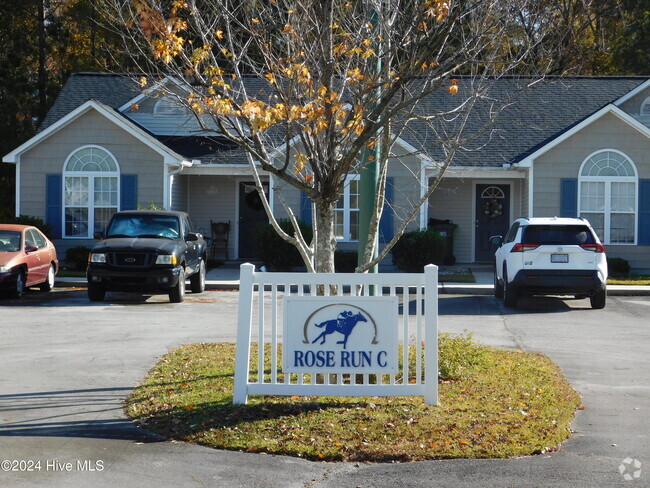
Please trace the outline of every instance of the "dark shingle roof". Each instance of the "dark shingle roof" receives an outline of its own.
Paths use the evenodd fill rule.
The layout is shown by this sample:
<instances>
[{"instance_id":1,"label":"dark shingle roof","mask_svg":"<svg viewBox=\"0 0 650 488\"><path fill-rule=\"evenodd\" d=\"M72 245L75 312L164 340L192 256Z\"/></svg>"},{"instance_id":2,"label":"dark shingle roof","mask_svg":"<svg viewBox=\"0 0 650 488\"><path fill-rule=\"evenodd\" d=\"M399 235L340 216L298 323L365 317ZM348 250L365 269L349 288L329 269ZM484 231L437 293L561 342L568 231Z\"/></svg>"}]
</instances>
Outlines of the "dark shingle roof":
<instances>
[{"instance_id":1,"label":"dark shingle roof","mask_svg":"<svg viewBox=\"0 0 650 488\"><path fill-rule=\"evenodd\" d=\"M532 79L512 77L494 80L490 83L484 99L479 101L472 111L466 131L474 136L466 145L466 149L459 151L454 160L454 165L493 166L518 162L599 110L620 98L649 79L645 77L574 77L550 78L536 84L530 89L523 89ZM437 161L445 158L439 147L431 143L433 136L432 129L421 123L415 122L403 134L404 139L418 149L423 149ZM425 114L444 107L450 109L462 99L464 90L468 90L472 80L459 78L458 83L460 89L457 95L453 97L443 89L424 100L418 110ZM493 123L485 129L483 127L493 109L506 106L499 110Z\"/></svg>"},{"instance_id":2,"label":"dark shingle roof","mask_svg":"<svg viewBox=\"0 0 650 488\"><path fill-rule=\"evenodd\" d=\"M174 151L189 159L199 160L204 164L248 164L246 152L234 143L223 137L191 136L154 136L161 142Z\"/></svg>"},{"instance_id":3,"label":"dark shingle roof","mask_svg":"<svg viewBox=\"0 0 650 488\"><path fill-rule=\"evenodd\" d=\"M65 83L59 95L38 129L39 133L87 101L93 99L113 108L118 108L141 93L141 89L132 76L120 74L96 73L73 73Z\"/></svg>"},{"instance_id":4,"label":"dark shingle roof","mask_svg":"<svg viewBox=\"0 0 650 488\"><path fill-rule=\"evenodd\" d=\"M549 78L536 84L531 89L522 90L531 78L506 77L491 81L483 99L473 107L466 132L474 136L455 157L453 165L495 167L520 161L530 154L602 108L618 99L648 80L648 77L575 77ZM42 130L90 99L94 99L116 109L142 92L133 76L98 73L78 73L72 74L38 130ZM200 159L203 163L224 164L246 164L246 158L243 152L222 140L204 137L168 137L154 136L174 151L190 159ZM435 160L443 160L444 156L431 127L416 120L401 134L402 138L417 149L422 149ZM458 77L459 93L452 97L444 88L430 95L419 104L417 111L425 115L442 108L450 109L458 105L464 93L471 89L472 79ZM264 93L267 81L251 77L245 80L249 93ZM502 107L505 100L509 103L500 111L495 121L485 130L483 125L495 107Z\"/></svg>"}]
</instances>

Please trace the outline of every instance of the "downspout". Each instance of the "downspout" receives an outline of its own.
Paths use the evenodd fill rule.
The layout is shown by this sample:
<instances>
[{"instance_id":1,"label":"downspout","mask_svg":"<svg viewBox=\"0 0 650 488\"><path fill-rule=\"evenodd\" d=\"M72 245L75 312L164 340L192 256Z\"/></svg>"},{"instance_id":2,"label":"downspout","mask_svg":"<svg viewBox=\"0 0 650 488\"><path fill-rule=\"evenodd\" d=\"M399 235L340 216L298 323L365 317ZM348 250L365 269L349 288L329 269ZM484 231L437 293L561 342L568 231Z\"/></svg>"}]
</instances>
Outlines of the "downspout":
<instances>
[{"instance_id":1,"label":"downspout","mask_svg":"<svg viewBox=\"0 0 650 488\"><path fill-rule=\"evenodd\" d=\"M165 210L172 210L172 183L174 176L184 170L182 165L176 169L170 172L168 167L167 172L167 194L165 197L166 202L165 203Z\"/></svg>"},{"instance_id":2,"label":"downspout","mask_svg":"<svg viewBox=\"0 0 650 488\"><path fill-rule=\"evenodd\" d=\"M528 213L527 217L529 218L533 217L534 199L534 164L531 160L530 165L528 171L528 186L529 190L528 207Z\"/></svg>"},{"instance_id":3,"label":"downspout","mask_svg":"<svg viewBox=\"0 0 650 488\"><path fill-rule=\"evenodd\" d=\"M164 196L164 203L163 203L165 210L171 210L173 197L172 190L172 185L173 177L183 171L184 167L191 167L194 163L199 161L194 160L189 162L187 161L182 161L177 169L169 171L169 165L166 166L167 168L166 182L164 188L165 195Z\"/></svg>"},{"instance_id":4,"label":"downspout","mask_svg":"<svg viewBox=\"0 0 650 488\"><path fill-rule=\"evenodd\" d=\"M524 169L527 171L528 185L528 205L526 218L530 218L534 216L533 214L534 204L534 161L531 159L527 159L519 163L515 163L511 166L518 168Z\"/></svg>"},{"instance_id":5,"label":"downspout","mask_svg":"<svg viewBox=\"0 0 650 488\"><path fill-rule=\"evenodd\" d=\"M20 161L21 160L17 159L15 165L15 216L18 217L20 216L20 196L21 194L20 189L20 185L21 181L20 177L21 171L20 173L21 166Z\"/></svg>"},{"instance_id":6,"label":"downspout","mask_svg":"<svg viewBox=\"0 0 650 488\"><path fill-rule=\"evenodd\" d=\"M273 174L269 174L269 205L273 214L275 214L275 206L274 208L275 202L274 203L275 198L274 196L275 186L275 181L274 176ZM269 218L269 223L270 221L270 216Z\"/></svg>"},{"instance_id":7,"label":"downspout","mask_svg":"<svg viewBox=\"0 0 650 488\"><path fill-rule=\"evenodd\" d=\"M421 183L420 192L420 198L422 198L428 189L428 178L426 174L426 165L424 159L421 162L420 185ZM420 218L419 229L427 229L428 213L428 208L429 204L428 200L423 203L420 209Z\"/></svg>"}]
</instances>

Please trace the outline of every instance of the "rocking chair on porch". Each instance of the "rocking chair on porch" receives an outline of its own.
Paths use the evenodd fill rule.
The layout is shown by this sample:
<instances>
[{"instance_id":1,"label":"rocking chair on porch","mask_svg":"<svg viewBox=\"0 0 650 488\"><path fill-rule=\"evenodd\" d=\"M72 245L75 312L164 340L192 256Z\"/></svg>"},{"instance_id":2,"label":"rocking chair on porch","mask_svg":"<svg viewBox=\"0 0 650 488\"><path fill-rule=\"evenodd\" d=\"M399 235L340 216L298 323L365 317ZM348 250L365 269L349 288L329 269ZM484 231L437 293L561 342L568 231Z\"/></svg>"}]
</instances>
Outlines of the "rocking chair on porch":
<instances>
[{"instance_id":1,"label":"rocking chair on porch","mask_svg":"<svg viewBox=\"0 0 650 488\"><path fill-rule=\"evenodd\" d=\"M211 222L211 232L212 236L211 243L211 257L213 260L217 250L224 250L226 260L229 260L228 245L230 222Z\"/></svg>"}]
</instances>

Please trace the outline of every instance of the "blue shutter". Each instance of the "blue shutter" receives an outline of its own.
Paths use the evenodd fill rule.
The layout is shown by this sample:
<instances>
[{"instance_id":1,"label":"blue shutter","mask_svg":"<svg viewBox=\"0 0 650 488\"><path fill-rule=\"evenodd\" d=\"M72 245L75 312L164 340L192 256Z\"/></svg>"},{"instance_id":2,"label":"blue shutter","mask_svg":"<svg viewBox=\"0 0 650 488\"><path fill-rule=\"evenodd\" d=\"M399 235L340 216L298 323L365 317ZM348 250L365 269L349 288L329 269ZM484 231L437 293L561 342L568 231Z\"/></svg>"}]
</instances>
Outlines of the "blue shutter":
<instances>
[{"instance_id":1,"label":"blue shutter","mask_svg":"<svg viewBox=\"0 0 650 488\"><path fill-rule=\"evenodd\" d=\"M300 219L309 225L312 225L312 205L311 207L312 200L305 192L301 192L300 209Z\"/></svg>"},{"instance_id":2,"label":"blue shutter","mask_svg":"<svg viewBox=\"0 0 650 488\"><path fill-rule=\"evenodd\" d=\"M392 207L394 199L394 177L387 177L385 192L385 204L379 224L379 241L382 243L387 243L394 237L393 218L394 213Z\"/></svg>"},{"instance_id":3,"label":"blue shutter","mask_svg":"<svg viewBox=\"0 0 650 488\"><path fill-rule=\"evenodd\" d=\"M650 245L650 179L640 179L638 187L639 194L638 205L639 203L638 214L638 237L637 241L639 245Z\"/></svg>"},{"instance_id":4,"label":"blue shutter","mask_svg":"<svg viewBox=\"0 0 650 488\"><path fill-rule=\"evenodd\" d=\"M574 178L575 179L561 179L561 187L560 198L561 196L560 213L560 217L570 217L574 218L577 217L577 208L578 180Z\"/></svg>"},{"instance_id":5,"label":"blue shutter","mask_svg":"<svg viewBox=\"0 0 650 488\"><path fill-rule=\"evenodd\" d=\"M52 237L57 239L62 237L62 186L63 178L61 174L51 174L46 176L46 208L45 223L51 227L52 231Z\"/></svg>"},{"instance_id":6,"label":"blue shutter","mask_svg":"<svg viewBox=\"0 0 650 488\"><path fill-rule=\"evenodd\" d=\"M138 178L137 175L131 175L123 174L120 179L120 189L121 193L120 198L120 210L132 210L137 209L137 203L138 199L137 194L137 182Z\"/></svg>"}]
</instances>

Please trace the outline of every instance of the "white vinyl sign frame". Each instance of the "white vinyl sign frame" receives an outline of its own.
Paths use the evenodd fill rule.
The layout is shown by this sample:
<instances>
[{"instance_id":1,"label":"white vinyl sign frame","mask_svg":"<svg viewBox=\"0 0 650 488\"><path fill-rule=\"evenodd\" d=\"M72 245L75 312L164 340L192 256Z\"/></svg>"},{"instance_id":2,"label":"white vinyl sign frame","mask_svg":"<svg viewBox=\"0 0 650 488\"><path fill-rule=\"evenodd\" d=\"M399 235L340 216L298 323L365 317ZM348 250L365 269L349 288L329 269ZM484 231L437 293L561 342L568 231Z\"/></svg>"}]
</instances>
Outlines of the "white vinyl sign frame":
<instances>
[{"instance_id":1,"label":"white vinyl sign frame","mask_svg":"<svg viewBox=\"0 0 650 488\"><path fill-rule=\"evenodd\" d=\"M240 266L240 282L233 404L246 404L250 395L321 396L422 396L427 405L438 405L438 268L434 265L425 266L423 273L280 273L256 272L254 265L246 263Z\"/></svg>"}]
</instances>

